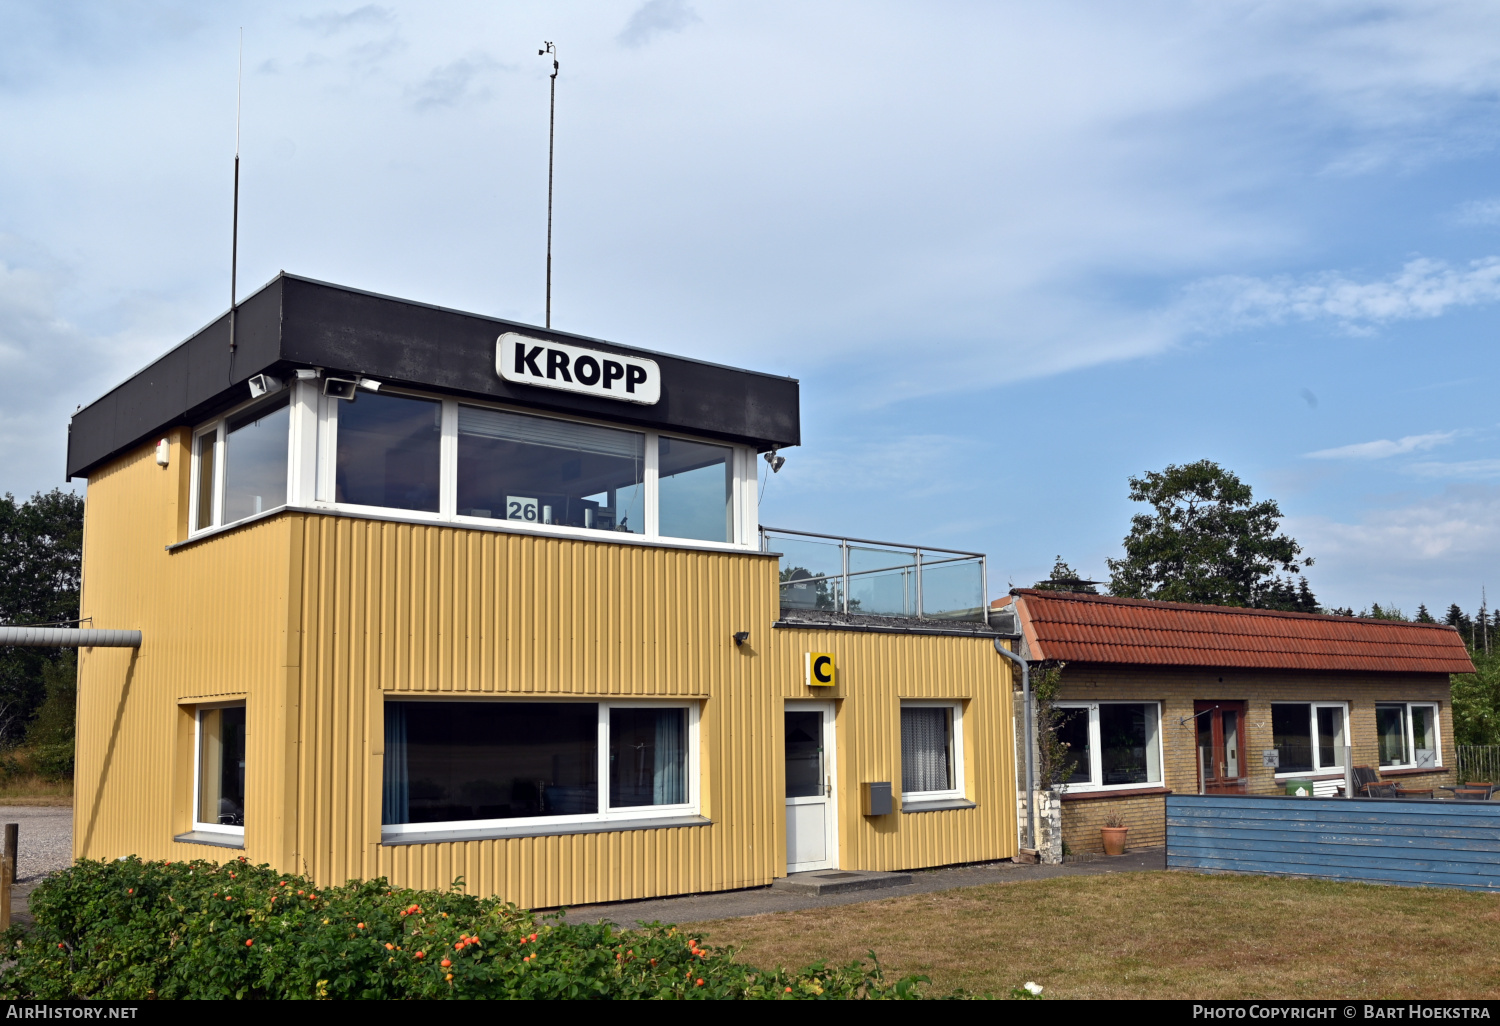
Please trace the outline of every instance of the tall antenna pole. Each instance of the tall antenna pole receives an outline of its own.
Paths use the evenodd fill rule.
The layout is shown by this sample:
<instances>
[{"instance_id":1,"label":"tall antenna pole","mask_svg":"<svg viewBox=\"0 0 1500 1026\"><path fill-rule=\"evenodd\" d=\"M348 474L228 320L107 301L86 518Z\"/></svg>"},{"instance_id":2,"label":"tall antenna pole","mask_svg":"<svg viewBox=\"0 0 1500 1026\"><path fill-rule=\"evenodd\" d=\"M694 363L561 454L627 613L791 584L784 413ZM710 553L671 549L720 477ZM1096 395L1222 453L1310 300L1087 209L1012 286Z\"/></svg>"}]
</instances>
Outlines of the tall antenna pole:
<instances>
[{"instance_id":1,"label":"tall antenna pole","mask_svg":"<svg viewBox=\"0 0 1500 1026\"><path fill-rule=\"evenodd\" d=\"M549 157L546 280L545 327L550 328L552 256L553 184L556 82L560 67L557 57L557 51L554 43L546 40L544 49L538 51L540 56L550 52L553 56L553 68L550 87L551 97L549 117Z\"/></svg>"},{"instance_id":2,"label":"tall antenna pole","mask_svg":"<svg viewBox=\"0 0 1500 1026\"><path fill-rule=\"evenodd\" d=\"M230 336L229 347L232 360L236 347L235 335L237 307L237 239L241 113L243 50L243 27L240 32L236 98L236 137L234 161L234 183L232 229L231 278L231 301L229 331Z\"/></svg>"}]
</instances>

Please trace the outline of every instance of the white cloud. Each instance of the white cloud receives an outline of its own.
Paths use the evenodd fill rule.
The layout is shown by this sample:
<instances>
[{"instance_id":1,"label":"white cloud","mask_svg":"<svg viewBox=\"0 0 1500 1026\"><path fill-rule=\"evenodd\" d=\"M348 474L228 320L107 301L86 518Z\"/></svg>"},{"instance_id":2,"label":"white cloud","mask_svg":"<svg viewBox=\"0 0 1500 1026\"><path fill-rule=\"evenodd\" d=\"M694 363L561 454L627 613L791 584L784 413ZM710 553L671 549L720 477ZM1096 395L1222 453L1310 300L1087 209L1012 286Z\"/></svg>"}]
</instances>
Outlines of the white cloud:
<instances>
[{"instance_id":1,"label":"white cloud","mask_svg":"<svg viewBox=\"0 0 1500 1026\"><path fill-rule=\"evenodd\" d=\"M1455 431L1406 436L1394 441L1385 439L1353 444L1306 453L1304 458L1319 459L1342 459L1373 460L1429 450L1437 446L1451 442L1460 432Z\"/></svg>"},{"instance_id":2,"label":"white cloud","mask_svg":"<svg viewBox=\"0 0 1500 1026\"><path fill-rule=\"evenodd\" d=\"M1475 460L1442 462L1438 461L1424 461L1413 463L1404 468L1407 472L1430 478L1453 478L1474 480L1500 477L1500 459L1479 459Z\"/></svg>"},{"instance_id":3,"label":"white cloud","mask_svg":"<svg viewBox=\"0 0 1500 1026\"><path fill-rule=\"evenodd\" d=\"M639 47L645 45L656 35L678 31L702 21L701 17L682 0L649 0L635 11L617 38L623 44L630 47Z\"/></svg>"},{"instance_id":4,"label":"white cloud","mask_svg":"<svg viewBox=\"0 0 1500 1026\"><path fill-rule=\"evenodd\" d=\"M1382 279L1360 282L1336 272L1326 272L1299 279L1288 276L1269 278L1224 276L1201 280L1188 288L1183 306L1197 330L1216 333L1296 321L1332 320L1355 332L1395 321L1440 317L1454 308L1475 306L1500 301L1500 257L1490 256L1456 268L1440 260L1420 258L1409 261L1400 270Z\"/></svg>"},{"instance_id":5,"label":"white cloud","mask_svg":"<svg viewBox=\"0 0 1500 1026\"><path fill-rule=\"evenodd\" d=\"M1350 605L1357 609L1373 601L1396 601L1399 607L1412 612L1420 601L1433 608L1455 602L1477 604L1480 585L1500 579L1500 487L1477 485L1451 486L1443 493L1402 506L1372 510L1351 523L1320 517L1288 518L1283 524L1317 561L1308 578L1323 605Z\"/></svg>"},{"instance_id":6,"label":"white cloud","mask_svg":"<svg viewBox=\"0 0 1500 1026\"><path fill-rule=\"evenodd\" d=\"M1486 199L1466 202L1455 211L1454 219L1458 224L1478 226L1490 226L1500 224L1500 199Z\"/></svg>"}]
</instances>

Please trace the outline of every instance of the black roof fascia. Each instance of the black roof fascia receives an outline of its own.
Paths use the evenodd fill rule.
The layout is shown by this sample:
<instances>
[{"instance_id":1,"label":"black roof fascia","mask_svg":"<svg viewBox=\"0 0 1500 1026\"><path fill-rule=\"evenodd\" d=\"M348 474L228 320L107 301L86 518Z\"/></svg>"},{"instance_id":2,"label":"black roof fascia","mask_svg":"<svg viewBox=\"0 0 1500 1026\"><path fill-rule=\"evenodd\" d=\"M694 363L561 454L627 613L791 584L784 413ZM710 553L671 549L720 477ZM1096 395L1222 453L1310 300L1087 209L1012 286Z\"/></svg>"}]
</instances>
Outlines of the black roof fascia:
<instances>
[{"instance_id":1,"label":"black roof fascia","mask_svg":"<svg viewBox=\"0 0 1500 1026\"><path fill-rule=\"evenodd\" d=\"M69 431L67 475L86 477L96 466L177 425L198 423L248 398L247 380L258 373L289 374L293 367L321 367L335 374L358 374L391 384L720 438L766 449L800 444L799 384L796 380L628 347L587 337L365 292L283 273L238 306L235 356L230 361L227 312L176 348L73 416ZM507 331L656 360L662 371L662 399L651 407L506 382L495 371L496 338Z\"/></svg>"}]
</instances>

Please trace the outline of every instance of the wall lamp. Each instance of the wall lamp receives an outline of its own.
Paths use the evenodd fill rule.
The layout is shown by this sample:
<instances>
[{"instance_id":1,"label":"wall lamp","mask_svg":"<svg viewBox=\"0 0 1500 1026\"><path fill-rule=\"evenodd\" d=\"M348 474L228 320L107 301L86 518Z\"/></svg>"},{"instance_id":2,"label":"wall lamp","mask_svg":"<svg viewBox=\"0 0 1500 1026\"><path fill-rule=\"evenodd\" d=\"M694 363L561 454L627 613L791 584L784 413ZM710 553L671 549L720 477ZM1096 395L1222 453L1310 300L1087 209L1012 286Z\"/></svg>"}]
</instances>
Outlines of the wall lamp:
<instances>
[{"instance_id":1,"label":"wall lamp","mask_svg":"<svg viewBox=\"0 0 1500 1026\"><path fill-rule=\"evenodd\" d=\"M734 633L732 636L737 647L741 646L748 640L750 635L748 631L740 631Z\"/></svg>"},{"instance_id":2,"label":"wall lamp","mask_svg":"<svg viewBox=\"0 0 1500 1026\"><path fill-rule=\"evenodd\" d=\"M766 453L763 457L770 467L773 473L777 473L786 462L786 458L778 453L777 449L773 448L770 452Z\"/></svg>"}]
</instances>

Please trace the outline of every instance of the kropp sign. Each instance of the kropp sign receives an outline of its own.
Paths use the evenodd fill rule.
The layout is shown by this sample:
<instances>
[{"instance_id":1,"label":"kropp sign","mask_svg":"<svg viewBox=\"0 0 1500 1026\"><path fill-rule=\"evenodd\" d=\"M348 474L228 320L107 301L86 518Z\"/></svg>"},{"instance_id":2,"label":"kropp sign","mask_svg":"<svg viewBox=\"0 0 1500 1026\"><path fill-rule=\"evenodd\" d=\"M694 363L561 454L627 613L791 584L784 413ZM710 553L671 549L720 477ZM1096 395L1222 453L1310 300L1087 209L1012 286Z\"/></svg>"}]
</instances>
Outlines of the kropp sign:
<instances>
[{"instance_id":1,"label":"kropp sign","mask_svg":"<svg viewBox=\"0 0 1500 1026\"><path fill-rule=\"evenodd\" d=\"M496 369L502 379L511 382L648 405L656 404L661 397L661 374L658 365L652 360L583 348L508 332L497 338Z\"/></svg>"}]
</instances>

